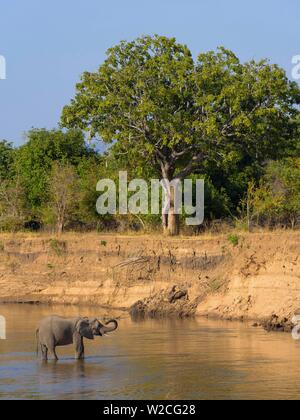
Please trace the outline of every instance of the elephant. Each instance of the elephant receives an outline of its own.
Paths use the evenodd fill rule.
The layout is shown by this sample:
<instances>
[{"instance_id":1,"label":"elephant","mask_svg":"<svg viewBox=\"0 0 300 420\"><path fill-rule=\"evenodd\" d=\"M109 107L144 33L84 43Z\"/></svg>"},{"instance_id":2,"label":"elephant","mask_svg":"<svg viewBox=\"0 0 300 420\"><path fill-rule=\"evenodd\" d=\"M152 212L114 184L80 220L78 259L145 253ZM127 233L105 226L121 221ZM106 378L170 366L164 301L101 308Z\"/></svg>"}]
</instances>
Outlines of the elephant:
<instances>
[{"instance_id":1,"label":"elephant","mask_svg":"<svg viewBox=\"0 0 300 420\"><path fill-rule=\"evenodd\" d=\"M94 340L94 336L103 336L107 333L115 331L118 327L118 322L115 320L110 320L104 325L97 319L91 320L82 317L72 318L65 318L58 316L50 316L41 321L36 331L37 347L37 356L40 346L43 360L48 361L48 351L54 359L58 360L56 352L56 347L61 346L66 346L71 344L75 344L75 356L76 360L84 360L84 347L83 338ZM114 324L111 326L107 326L110 324Z\"/></svg>"}]
</instances>

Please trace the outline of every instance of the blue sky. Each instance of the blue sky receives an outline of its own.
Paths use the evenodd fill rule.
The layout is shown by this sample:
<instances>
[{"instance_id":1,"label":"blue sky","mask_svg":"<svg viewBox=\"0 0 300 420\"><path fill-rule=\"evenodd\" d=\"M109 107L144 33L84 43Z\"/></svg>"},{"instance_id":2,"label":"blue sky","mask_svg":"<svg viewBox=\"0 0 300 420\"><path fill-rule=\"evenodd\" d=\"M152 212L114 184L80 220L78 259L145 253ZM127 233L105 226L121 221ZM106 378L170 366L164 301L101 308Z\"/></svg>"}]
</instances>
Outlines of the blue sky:
<instances>
[{"instance_id":1,"label":"blue sky","mask_svg":"<svg viewBox=\"0 0 300 420\"><path fill-rule=\"evenodd\" d=\"M7 64L7 81L0 80L0 138L12 141L17 145L23 143L25 138L24 133L32 127L41 127L52 128L56 126L63 106L68 103L74 92L74 87L82 72L96 70L105 58L105 51L122 39L130 40L143 34L158 34L176 37L179 42L186 43L195 55L222 45L233 50L243 61L253 58L268 58L284 67L290 76L292 66L291 62L292 56L300 54L300 0L254 0L250 1L236 0L153 0L149 1L137 0L12 0L8 1L0 0L0 54L5 56Z\"/></svg>"}]
</instances>

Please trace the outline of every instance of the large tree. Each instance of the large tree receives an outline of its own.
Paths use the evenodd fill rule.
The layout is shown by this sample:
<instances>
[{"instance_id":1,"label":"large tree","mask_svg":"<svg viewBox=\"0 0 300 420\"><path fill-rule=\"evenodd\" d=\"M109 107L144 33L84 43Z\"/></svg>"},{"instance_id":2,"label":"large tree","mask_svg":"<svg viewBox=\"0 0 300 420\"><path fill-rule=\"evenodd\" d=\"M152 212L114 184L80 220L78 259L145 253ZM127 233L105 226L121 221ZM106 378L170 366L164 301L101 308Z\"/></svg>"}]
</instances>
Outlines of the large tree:
<instances>
[{"instance_id":1,"label":"large tree","mask_svg":"<svg viewBox=\"0 0 300 420\"><path fill-rule=\"evenodd\" d=\"M62 120L63 126L87 130L91 137L98 137L106 143L114 143L114 152L128 155L128 160L137 165L152 165L159 176L171 180L175 178L182 179L193 173L205 173L208 165L231 166L243 161L246 166L251 162L261 163L270 157L281 154L289 146L294 138L295 125L292 120L297 111L294 106L299 100L299 90L296 84L289 82L283 70L264 61L242 64L232 52L220 47L218 51L201 54L196 64L189 49L175 40L157 36L153 37L146 36L131 42L123 42L108 51L106 60L96 73L85 72L77 88L76 97L63 109ZM172 196L169 216L164 219L165 226L173 235L179 232L179 219L174 213Z\"/></svg>"}]
</instances>

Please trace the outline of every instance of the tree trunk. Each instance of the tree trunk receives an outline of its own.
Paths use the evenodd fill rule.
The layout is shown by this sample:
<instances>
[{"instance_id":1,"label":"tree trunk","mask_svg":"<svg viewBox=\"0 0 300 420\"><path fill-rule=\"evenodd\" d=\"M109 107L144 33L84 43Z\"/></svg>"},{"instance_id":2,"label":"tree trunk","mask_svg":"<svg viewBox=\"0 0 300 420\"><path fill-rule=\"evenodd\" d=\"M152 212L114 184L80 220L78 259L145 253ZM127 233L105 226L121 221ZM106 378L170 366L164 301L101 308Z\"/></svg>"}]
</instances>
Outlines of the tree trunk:
<instances>
[{"instance_id":1,"label":"tree trunk","mask_svg":"<svg viewBox=\"0 0 300 420\"><path fill-rule=\"evenodd\" d=\"M180 232L180 219L178 214L175 214L175 193L174 188L171 188L170 195L170 206L168 214L162 214L162 222L164 234L172 236L178 236ZM174 168L170 164L164 163L166 164L161 164L161 172L164 179L170 182L173 180L174 172Z\"/></svg>"},{"instance_id":2,"label":"tree trunk","mask_svg":"<svg viewBox=\"0 0 300 420\"><path fill-rule=\"evenodd\" d=\"M162 225L164 234L167 234L168 230L168 215L166 214L162 214Z\"/></svg>"},{"instance_id":3,"label":"tree trunk","mask_svg":"<svg viewBox=\"0 0 300 420\"><path fill-rule=\"evenodd\" d=\"M168 229L167 231L168 235L173 236L178 236L180 232L180 222L179 215L177 214L175 214L174 207L173 208L171 207L169 212L168 219Z\"/></svg>"},{"instance_id":4,"label":"tree trunk","mask_svg":"<svg viewBox=\"0 0 300 420\"><path fill-rule=\"evenodd\" d=\"M59 219L57 223L57 232L60 236L63 232L64 226L64 224L63 220Z\"/></svg>"},{"instance_id":5,"label":"tree trunk","mask_svg":"<svg viewBox=\"0 0 300 420\"><path fill-rule=\"evenodd\" d=\"M295 230L296 223L296 219L297 218L293 217L291 219L291 226L292 230Z\"/></svg>"},{"instance_id":6,"label":"tree trunk","mask_svg":"<svg viewBox=\"0 0 300 420\"><path fill-rule=\"evenodd\" d=\"M163 215L164 233L170 236L178 236L180 232L180 219L179 214L175 214L175 193L174 188L171 188L170 195L170 208L167 215Z\"/></svg>"},{"instance_id":7,"label":"tree trunk","mask_svg":"<svg viewBox=\"0 0 300 420\"><path fill-rule=\"evenodd\" d=\"M178 236L180 233L180 218L178 214L175 214L174 207L173 208L171 207L168 214L162 216L163 220L163 231L165 235L172 236Z\"/></svg>"}]
</instances>

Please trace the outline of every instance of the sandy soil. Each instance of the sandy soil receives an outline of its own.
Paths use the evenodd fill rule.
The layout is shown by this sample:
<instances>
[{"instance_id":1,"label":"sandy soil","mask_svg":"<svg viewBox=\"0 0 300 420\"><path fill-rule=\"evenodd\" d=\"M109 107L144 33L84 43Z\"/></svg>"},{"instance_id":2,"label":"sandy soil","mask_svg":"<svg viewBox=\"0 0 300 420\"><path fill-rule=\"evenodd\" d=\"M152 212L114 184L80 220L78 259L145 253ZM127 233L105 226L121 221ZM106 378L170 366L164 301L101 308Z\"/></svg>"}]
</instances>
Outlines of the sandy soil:
<instances>
[{"instance_id":1,"label":"sandy soil","mask_svg":"<svg viewBox=\"0 0 300 420\"><path fill-rule=\"evenodd\" d=\"M0 235L0 302L28 302L74 304L87 304L128 309L139 301L143 308L147 307L151 313L165 315L169 313L181 316L194 315L214 316L230 319L247 319L260 320L269 318L273 315L290 318L300 306L300 232L280 232L276 233L248 234L238 235L239 243L235 246L224 236L188 238L181 237L175 239L152 236L119 236L95 234L67 234L59 238L43 235L24 234L10 235Z\"/></svg>"}]
</instances>

